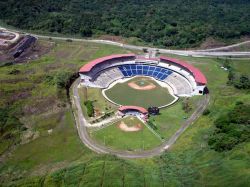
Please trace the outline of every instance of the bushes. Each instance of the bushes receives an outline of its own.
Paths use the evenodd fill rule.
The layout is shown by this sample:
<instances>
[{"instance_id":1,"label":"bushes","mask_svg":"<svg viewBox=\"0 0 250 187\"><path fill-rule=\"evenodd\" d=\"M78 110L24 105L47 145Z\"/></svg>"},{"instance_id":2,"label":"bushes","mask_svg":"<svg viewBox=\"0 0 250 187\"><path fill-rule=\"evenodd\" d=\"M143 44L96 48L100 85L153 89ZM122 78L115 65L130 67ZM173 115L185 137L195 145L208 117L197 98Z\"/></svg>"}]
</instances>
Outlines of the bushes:
<instances>
[{"instance_id":1,"label":"bushes","mask_svg":"<svg viewBox=\"0 0 250 187\"><path fill-rule=\"evenodd\" d=\"M56 85L59 89L68 89L73 81L79 76L78 73L72 73L68 71L61 71L59 72L56 73L56 74L44 76L46 77L44 79L45 83L52 85Z\"/></svg>"},{"instance_id":2,"label":"bushes","mask_svg":"<svg viewBox=\"0 0 250 187\"><path fill-rule=\"evenodd\" d=\"M245 75L235 71L235 69L233 68L228 60L226 60L223 64L223 66L227 68L229 72L228 75L228 83L229 85L233 85L235 88L240 89L250 89L250 80L248 75Z\"/></svg>"},{"instance_id":3,"label":"bushes","mask_svg":"<svg viewBox=\"0 0 250 187\"><path fill-rule=\"evenodd\" d=\"M246 75L241 74L236 72L233 70L229 70L228 79L228 83L229 85L233 85L235 88L240 89L250 89L250 80L248 76Z\"/></svg>"},{"instance_id":4,"label":"bushes","mask_svg":"<svg viewBox=\"0 0 250 187\"><path fill-rule=\"evenodd\" d=\"M86 105L87 110L87 114L89 117L93 117L94 115L94 110L93 101L88 100L84 102L85 107Z\"/></svg>"},{"instance_id":5,"label":"bushes","mask_svg":"<svg viewBox=\"0 0 250 187\"><path fill-rule=\"evenodd\" d=\"M238 78L237 76L233 83L234 86L239 89L250 89L250 81L248 76L246 75L238 75Z\"/></svg>"},{"instance_id":6,"label":"bushes","mask_svg":"<svg viewBox=\"0 0 250 187\"><path fill-rule=\"evenodd\" d=\"M189 98L187 98L183 101L182 105L182 109L186 112L184 113L189 113L192 109L192 108Z\"/></svg>"},{"instance_id":7,"label":"bushes","mask_svg":"<svg viewBox=\"0 0 250 187\"><path fill-rule=\"evenodd\" d=\"M232 110L225 115L221 115L214 123L214 124L216 128L212 135L210 137L208 143L211 147L212 148L220 152L229 150L233 149L236 145L242 142L249 141L250 139L250 105L244 104L241 102L237 102L233 110Z\"/></svg>"},{"instance_id":8,"label":"bushes","mask_svg":"<svg viewBox=\"0 0 250 187\"><path fill-rule=\"evenodd\" d=\"M60 71L55 74L51 75L48 75L44 77L44 82L47 84L52 85L56 85L57 89L58 87L58 92L59 96L58 97L62 99L63 98L65 98L65 94L62 94L62 91L65 90L66 90L67 97L69 100L69 89L71 85L79 76L79 74L77 73L72 73L68 71Z\"/></svg>"},{"instance_id":9,"label":"bushes","mask_svg":"<svg viewBox=\"0 0 250 187\"><path fill-rule=\"evenodd\" d=\"M13 130L18 129L20 130L22 126L22 124L16 116L14 116L9 108L0 108L0 135L2 135L8 131L9 131Z\"/></svg>"},{"instance_id":10,"label":"bushes","mask_svg":"<svg viewBox=\"0 0 250 187\"><path fill-rule=\"evenodd\" d=\"M11 143L7 146L9 147L0 147L0 154L2 153L12 145L13 145L19 142L20 140L20 133L25 130L26 130L26 127L24 126L23 125L15 115L13 111L8 107L4 108L0 108L0 140L2 144L9 142Z\"/></svg>"},{"instance_id":11,"label":"bushes","mask_svg":"<svg viewBox=\"0 0 250 187\"><path fill-rule=\"evenodd\" d=\"M210 110L209 109L205 109L203 113L204 116L205 114L205 116L210 114Z\"/></svg>"},{"instance_id":12,"label":"bushes","mask_svg":"<svg viewBox=\"0 0 250 187\"><path fill-rule=\"evenodd\" d=\"M71 77L71 73L66 71L61 71L57 73L56 74L54 78L55 83L58 88L66 88L66 86L68 82L70 77Z\"/></svg>"},{"instance_id":13,"label":"bushes","mask_svg":"<svg viewBox=\"0 0 250 187\"><path fill-rule=\"evenodd\" d=\"M15 75L20 74L21 71L15 68L9 71L10 76L11 75Z\"/></svg>"}]
</instances>

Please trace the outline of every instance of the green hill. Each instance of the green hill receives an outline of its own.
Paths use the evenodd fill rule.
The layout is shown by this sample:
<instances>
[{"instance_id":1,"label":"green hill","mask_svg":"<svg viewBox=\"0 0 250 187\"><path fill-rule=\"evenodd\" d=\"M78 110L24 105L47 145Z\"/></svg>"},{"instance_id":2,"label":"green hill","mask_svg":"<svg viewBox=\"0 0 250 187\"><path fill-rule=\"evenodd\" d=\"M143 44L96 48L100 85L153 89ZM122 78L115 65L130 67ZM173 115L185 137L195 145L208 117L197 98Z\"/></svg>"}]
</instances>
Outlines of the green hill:
<instances>
[{"instance_id":1,"label":"green hill","mask_svg":"<svg viewBox=\"0 0 250 187\"><path fill-rule=\"evenodd\" d=\"M94 36L105 34L122 36L127 38L132 37L142 42L164 47L176 47L180 48L195 47L199 45L207 39L211 37L224 42L228 42L250 34L250 0L195 0L191 1L181 0L94 0L44 0L40 1L34 0L25 0L21 1L15 0L4 0L0 2L0 18L7 24L23 29L29 29L41 32L47 32L63 34L79 35L86 37Z\"/></svg>"}]
</instances>

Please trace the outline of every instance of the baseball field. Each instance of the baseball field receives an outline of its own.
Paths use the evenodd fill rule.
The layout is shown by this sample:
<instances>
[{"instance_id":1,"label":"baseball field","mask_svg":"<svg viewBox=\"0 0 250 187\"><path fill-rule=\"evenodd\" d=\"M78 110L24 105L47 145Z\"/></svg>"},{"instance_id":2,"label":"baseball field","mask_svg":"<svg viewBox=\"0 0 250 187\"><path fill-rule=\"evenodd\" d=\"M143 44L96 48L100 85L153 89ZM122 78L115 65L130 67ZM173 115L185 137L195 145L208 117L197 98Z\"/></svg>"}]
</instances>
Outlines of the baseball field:
<instances>
[{"instance_id":1,"label":"baseball field","mask_svg":"<svg viewBox=\"0 0 250 187\"><path fill-rule=\"evenodd\" d=\"M156 106L158 107L166 105L170 103L175 99L169 92L167 88L163 87L160 85L154 80L150 78L146 77L136 77L124 82L115 84L114 86L106 90L105 91L106 96L112 101L118 104L123 105L132 105L144 107L146 108L150 106Z\"/></svg>"},{"instance_id":2,"label":"baseball field","mask_svg":"<svg viewBox=\"0 0 250 187\"><path fill-rule=\"evenodd\" d=\"M156 135L142 122L137 118L135 117L129 116L113 123L102 129L100 129L91 133L90 133L92 137L100 143L105 145L106 146L119 150L137 151L142 150L153 148L161 143L161 139Z\"/></svg>"}]
</instances>

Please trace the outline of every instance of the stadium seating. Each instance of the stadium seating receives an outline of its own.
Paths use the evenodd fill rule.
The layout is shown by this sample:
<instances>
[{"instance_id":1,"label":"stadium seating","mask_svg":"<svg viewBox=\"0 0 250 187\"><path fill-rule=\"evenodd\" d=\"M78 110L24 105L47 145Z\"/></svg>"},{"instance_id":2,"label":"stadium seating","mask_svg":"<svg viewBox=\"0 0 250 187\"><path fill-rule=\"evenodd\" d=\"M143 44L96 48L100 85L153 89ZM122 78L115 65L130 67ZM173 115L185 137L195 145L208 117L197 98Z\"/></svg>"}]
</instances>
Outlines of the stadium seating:
<instances>
[{"instance_id":1,"label":"stadium seating","mask_svg":"<svg viewBox=\"0 0 250 187\"><path fill-rule=\"evenodd\" d=\"M129 77L139 75L148 76L153 77L158 80L162 80L161 81L165 79L170 75L172 74L172 71L168 69L160 67L154 66L145 65L127 64L129 65L125 65L119 66L119 68L122 73L125 77Z\"/></svg>"},{"instance_id":2,"label":"stadium seating","mask_svg":"<svg viewBox=\"0 0 250 187\"><path fill-rule=\"evenodd\" d=\"M104 88L108 87L113 81L120 79L124 77L130 77L139 75L142 76L149 76L161 81L165 82L173 88L174 94L181 96L189 96L192 94L193 90L192 86L189 80L184 77L178 73L164 67L155 66L142 64L124 64L126 65L122 65L110 68L105 70L98 73L94 79L94 84L98 85L99 87Z\"/></svg>"},{"instance_id":3,"label":"stadium seating","mask_svg":"<svg viewBox=\"0 0 250 187\"><path fill-rule=\"evenodd\" d=\"M117 68L111 68L113 69L108 69L101 72L95 80L94 82L97 86L98 85L103 88L107 87L114 81L118 79L120 79L124 77L120 70Z\"/></svg>"},{"instance_id":4,"label":"stadium seating","mask_svg":"<svg viewBox=\"0 0 250 187\"><path fill-rule=\"evenodd\" d=\"M170 85L170 86L175 89L174 90L175 94L181 96L187 96L191 95L191 94L193 91L192 87L187 79L182 76L181 75L177 73L173 73L164 80L163 81Z\"/></svg>"}]
</instances>

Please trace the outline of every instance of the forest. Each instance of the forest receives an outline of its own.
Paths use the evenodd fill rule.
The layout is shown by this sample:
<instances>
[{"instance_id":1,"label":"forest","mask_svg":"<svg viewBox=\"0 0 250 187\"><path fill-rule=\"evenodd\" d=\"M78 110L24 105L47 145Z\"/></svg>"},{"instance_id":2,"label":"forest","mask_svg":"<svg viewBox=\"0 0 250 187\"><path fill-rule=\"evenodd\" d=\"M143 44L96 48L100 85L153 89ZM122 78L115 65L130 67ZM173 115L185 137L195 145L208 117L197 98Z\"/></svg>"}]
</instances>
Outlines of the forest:
<instances>
[{"instance_id":1,"label":"forest","mask_svg":"<svg viewBox=\"0 0 250 187\"><path fill-rule=\"evenodd\" d=\"M216 127L213 133L210 137L208 143L211 147L212 148L219 152L226 151L233 149L237 144L248 141L250 140L250 105L244 103L240 101L238 101L233 109L226 114L220 116L214 123L215 127Z\"/></svg>"},{"instance_id":2,"label":"forest","mask_svg":"<svg viewBox=\"0 0 250 187\"><path fill-rule=\"evenodd\" d=\"M229 41L250 35L250 0L195 0L191 1L187 0L95 0L24 0L20 1L16 0L2 0L0 3L0 19L7 24L23 29L56 34L78 35L84 37L99 36L104 34L122 36L126 38L132 37L146 43L161 47L179 48L196 47L210 37L222 41Z\"/></svg>"}]
</instances>

